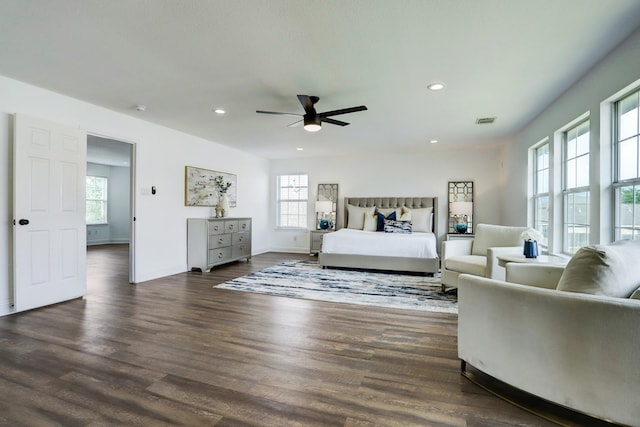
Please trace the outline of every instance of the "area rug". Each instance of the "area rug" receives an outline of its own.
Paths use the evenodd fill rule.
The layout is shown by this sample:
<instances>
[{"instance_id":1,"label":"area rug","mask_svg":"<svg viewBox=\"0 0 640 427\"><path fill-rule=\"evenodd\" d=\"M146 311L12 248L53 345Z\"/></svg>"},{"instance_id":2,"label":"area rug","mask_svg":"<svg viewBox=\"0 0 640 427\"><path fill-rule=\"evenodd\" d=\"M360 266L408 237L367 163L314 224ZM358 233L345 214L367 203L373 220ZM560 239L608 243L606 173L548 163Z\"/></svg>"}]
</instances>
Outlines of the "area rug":
<instances>
[{"instance_id":1,"label":"area rug","mask_svg":"<svg viewBox=\"0 0 640 427\"><path fill-rule=\"evenodd\" d=\"M228 281L214 287L228 289L287 297L404 309L449 313L457 313L457 296L455 292L441 293L440 278L413 275L375 272L356 270L332 269L322 269L314 261L286 261L275 266Z\"/></svg>"}]
</instances>

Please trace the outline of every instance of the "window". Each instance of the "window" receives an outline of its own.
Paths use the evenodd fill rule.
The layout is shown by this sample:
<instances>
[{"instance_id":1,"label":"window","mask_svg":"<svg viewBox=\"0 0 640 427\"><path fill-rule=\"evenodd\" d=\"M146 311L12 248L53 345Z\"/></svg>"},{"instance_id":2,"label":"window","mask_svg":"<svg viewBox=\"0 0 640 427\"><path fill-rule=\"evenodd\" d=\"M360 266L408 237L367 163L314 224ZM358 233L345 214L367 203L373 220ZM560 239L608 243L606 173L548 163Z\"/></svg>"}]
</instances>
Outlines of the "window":
<instances>
[{"instance_id":1,"label":"window","mask_svg":"<svg viewBox=\"0 0 640 427\"><path fill-rule=\"evenodd\" d=\"M614 104L615 125L614 130L615 158L614 185L615 221L614 225L615 235L615 240L628 239L640 239L640 132L640 91L636 91L621 99Z\"/></svg>"},{"instance_id":2,"label":"window","mask_svg":"<svg viewBox=\"0 0 640 427\"><path fill-rule=\"evenodd\" d=\"M533 186L533 215L534 219L533 224L534 228L542 233L543 238L540 244L544 246L548 245L549 217L549 199L550 159L549 144L548 142L534 149Z\"/></svg>"},{"instance_id":3,"label":"window","mask_svg":"<svg viewBox=\"0 0 640 427\"><path fill-rule=\"evenodd\" d=\"M107 224L107 211L108 203L107 188L108 180L106 177L90 176L86 176L86 224Z\"/></svg>"},{"instance_id":4,"label":"window","mask_svg":"<svg viewBox=\"0 0 640 427\"><path fill-rule=\"evenodd\" d=\"M308 177L305 173L295 175L282 175L278 176L277 211L277 227L303 228L307 228L308 219L307 217L308 195Z\"/></svg>"},{"instance_id":5,"label":"window","mask_svg":"<svg viewBox=\"0 0 640 427\"><path fill-rule=\"evenodd\" d=\"M586 120L574 126L563 133L563 216L563 252L573 254L581 247L588 245L589 241L590 225L589 210L590 192L589 188L590 178L589 158L590 154L590 121Z\"/></svg>"}]
</instances>

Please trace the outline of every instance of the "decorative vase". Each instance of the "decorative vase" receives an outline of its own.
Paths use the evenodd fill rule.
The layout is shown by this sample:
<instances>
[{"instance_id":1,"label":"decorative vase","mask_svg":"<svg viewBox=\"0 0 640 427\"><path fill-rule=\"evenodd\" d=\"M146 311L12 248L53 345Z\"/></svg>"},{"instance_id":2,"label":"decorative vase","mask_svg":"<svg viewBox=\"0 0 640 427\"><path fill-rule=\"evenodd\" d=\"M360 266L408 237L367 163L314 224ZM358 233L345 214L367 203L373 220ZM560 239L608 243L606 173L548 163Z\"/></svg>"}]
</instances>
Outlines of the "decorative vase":
<instances>
[{"instance_id":1,"label":"decorative vase","mask_svg":"<svg viewBox=\"0 0 640 427\"><path fill-rule=\"evenodd\" d=\"M218 205L220 209L221 215L221 217L227 217L229 214L229 204L228 197L226 193L222 193L220 196L219 203Z\"/></svg>"},{"instance_id":2,"label":"decorative vase","mask_svg":"<svg viewBox=\"0 0 640 427\"><path fill-rule=\"evenodd\" d=\"M523 255L527 258L537 258L539 253L538 252L538 246L537 241L529 241L529 240L524 242L524 248Z\"/></svg>"}]
</instances>

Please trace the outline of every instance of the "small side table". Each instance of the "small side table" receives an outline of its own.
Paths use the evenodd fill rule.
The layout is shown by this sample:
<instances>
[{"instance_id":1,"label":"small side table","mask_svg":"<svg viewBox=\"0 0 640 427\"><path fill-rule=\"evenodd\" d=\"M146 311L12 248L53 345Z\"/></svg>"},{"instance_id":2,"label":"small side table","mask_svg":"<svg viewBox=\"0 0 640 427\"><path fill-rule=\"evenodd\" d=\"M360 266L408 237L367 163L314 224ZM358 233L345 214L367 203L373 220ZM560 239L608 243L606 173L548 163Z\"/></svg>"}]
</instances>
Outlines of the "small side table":
<instances>
[{"instance_id":1,"label":"small side table","mask_svg":"<svg viewBox=\"0 0 640 427\"><path fill-rule=\"evenodd\" d=\"M318 253L322 251L322 247L323 239L325 235L334 231L335 230L310 230L310 256L314 256L318 254Z\"/></svg>"},{"instance_id":2,"label":"small side table","mask_svg":"<svg viewBox=\"0 0 640 427\"><path fill-rule=\"evenodd\" d=\"M446 240L456 240L467 239L471 239L475 238L475 234L465 233L448 233L446 238L448 239Z\"/></svg>"},{"instance_id":3,"label":"small side table","mask_svg":"<svg viewBox=\"0 0 640 427\"><path fill-rule=\"evenodd\" d=\"M511 262L522 263L534 263L554 265L566 266L569 261L569 258L562 257L555 255L540 255L536 258L527 258L523 255L514 255L497 255L498 265L502 267L506 267L506 264Z\"/></svg>"}]
</instances>

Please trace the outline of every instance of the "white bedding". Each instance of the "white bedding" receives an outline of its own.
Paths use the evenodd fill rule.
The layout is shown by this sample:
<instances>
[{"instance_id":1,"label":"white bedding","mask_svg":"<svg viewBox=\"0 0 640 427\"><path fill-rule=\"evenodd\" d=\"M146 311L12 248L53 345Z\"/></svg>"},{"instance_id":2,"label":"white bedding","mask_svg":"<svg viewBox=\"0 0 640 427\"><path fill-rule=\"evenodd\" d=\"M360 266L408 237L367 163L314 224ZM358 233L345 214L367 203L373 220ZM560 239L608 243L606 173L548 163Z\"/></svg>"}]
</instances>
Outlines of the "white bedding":
<instances>
[{"instance_id":1,"label":"white bedding","mask_svg":"<svg viewBox=\"0 0 640 427\"><path fill-rule=\"evenodd\" d=\"M414 232L410 234L377 232L373 232L343 228L332 233L327 233L323 238L322 249L324 253L365 255L397 257L422 258L430 259L437 258L436 239L433 233Z\"/></svg>"}]
</instances>

